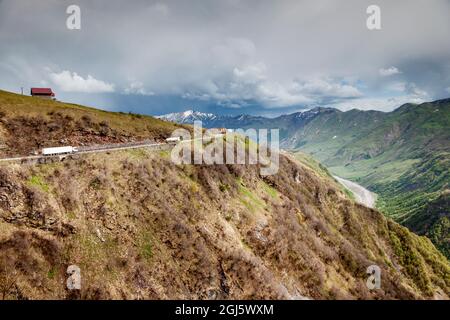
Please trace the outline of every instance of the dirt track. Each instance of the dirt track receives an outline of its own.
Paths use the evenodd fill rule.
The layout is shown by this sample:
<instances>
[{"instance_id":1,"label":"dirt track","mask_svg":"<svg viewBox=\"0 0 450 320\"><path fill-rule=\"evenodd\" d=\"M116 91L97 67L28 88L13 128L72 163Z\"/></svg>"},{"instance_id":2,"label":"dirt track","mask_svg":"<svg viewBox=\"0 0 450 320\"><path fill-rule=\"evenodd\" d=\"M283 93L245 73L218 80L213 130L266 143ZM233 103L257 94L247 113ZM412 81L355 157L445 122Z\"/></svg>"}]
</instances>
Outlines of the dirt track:
<instances>
[{"instance_id":1,"label":"dirt track","mask_svg":"<svg viewBox=\"0 0 450 320\"><path fill-rule=\"evenodd\" d=\"M334 178L348 189L353 193L356 199L356 201L370 208L375 208L376 194L366 189L360 185L356 183L340 177L334 176Z\"/></svg>"}]
</instances>

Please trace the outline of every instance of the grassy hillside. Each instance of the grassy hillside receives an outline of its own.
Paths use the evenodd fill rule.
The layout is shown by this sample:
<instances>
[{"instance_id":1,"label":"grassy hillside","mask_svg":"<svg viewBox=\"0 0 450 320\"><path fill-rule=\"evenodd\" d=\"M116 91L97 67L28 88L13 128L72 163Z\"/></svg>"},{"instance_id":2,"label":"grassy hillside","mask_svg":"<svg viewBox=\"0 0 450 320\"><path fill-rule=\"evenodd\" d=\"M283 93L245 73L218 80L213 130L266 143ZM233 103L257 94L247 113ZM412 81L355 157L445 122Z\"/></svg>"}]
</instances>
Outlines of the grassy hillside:
<instances>
[{"instance_id":1,"label":"grassy hillside","mask_svg":"<svg viewBox=\"0 0 450 320\"><path fill-rule=\"evenodd\" d=\"M168 136L179 126L172 123L165 122L149 116L109 112L83 106L47 100L0 91L0 145L6 145L6 148L0 148L0 156L26 155L43 147L66 145L82 145L112 143L145 140L152 140L159 141Z\"/></svg>"},{"instance_id":2,"label":"grassy hillside","mask_svg":"<svg viewBox=\"0 0 450 320\"><path fill-rule=\"evenodd\" d=\"M353 110L346 112L341 112L337 110L326 109L298 131L296 136L299 140L296 145L291 144L292 147L300 147L309 153L314 154L316 158L323 160L330 166L346 164L353 161L372 159L382 155L385 156L384 160L415 159L435 151L449 150L450 99L417 105L408 104L401 107L393 112L385 113L374 111L367 111Z\"/></svg>"},{"instance_id":3,"label":"grassy hillside","mask_svg":"<svg viewBox=\"0 0 450 320\"><path fill-rule=\"evenodd\" d=\"M232 165L173 165L169 151L137 149L98 154L72 155L62 162L47 159L46 163L22 165L15 163L0 163L0 296L6 299L291 299L305 298L326 299L413 299L448 298L450 294L450 264L427 238L418 236L376 211L354 203L330 177L327 171L307 156L293 157L281 155L279 172L274 176L261 177L258 166ZM11 119L22 117L34 119L45 118L44 123L50 123L52 110L72 117L75 124L87 113L94 123L108 122L108 127L133 139L141 139L147 135L164 136L171 125L150 118L108 113L54 102L41 102L45 111L27 115L21 105L36 100L5 94L10 99L8 106L0 105L9 114L3 115L2 126L9 134ZM81 268L82 286L81 291L71 291L65 288L67 266L75 264ZM382 288L370 291L366 285L366 267L375 264L382 269ZM85 132L63 126L60 131L72 137ZM53 131L41 131L42 138L53 139ZM100 133L91 128L90 137L97 137ZM18 99L14 115L14 98ZM156 125L149 129L143 123ZM122 118L127 125L120 124Z\"/></svg>"}]
</instances>

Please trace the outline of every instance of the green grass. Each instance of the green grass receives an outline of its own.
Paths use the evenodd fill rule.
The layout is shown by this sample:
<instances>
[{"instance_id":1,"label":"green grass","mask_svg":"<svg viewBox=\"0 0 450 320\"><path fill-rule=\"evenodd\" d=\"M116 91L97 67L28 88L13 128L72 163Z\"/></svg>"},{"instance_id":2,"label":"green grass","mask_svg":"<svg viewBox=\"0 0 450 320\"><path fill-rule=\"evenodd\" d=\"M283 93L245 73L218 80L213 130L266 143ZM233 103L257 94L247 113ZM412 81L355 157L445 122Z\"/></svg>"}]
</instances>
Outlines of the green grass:
<instances>
[{"instance_id":1,"label":"green grass","mask_svg":"<svg viewBox=\"0 0 450 320\"><path fill-rule=\"evenodd\" d=\"M153 256L153 243L151 235L149 232L145 232L142 236L140 243L140 254L143 258L147 260L151 260Z\"/></svg>"},{"instance_id":2,"label":"green grass","mask_svg":"<svg viewBox=\"0 0 450 320\"><path fill-rule=\"evenodd\" d=\"M133 158L138 159L144 159L148 157L146 150L141 148L138 148L134 149L129 149L125 151Z\"/></svg>"},{"instance_id":3,"label":"green grass","mask_svg":"<svg viewBox=\"0 0 450 320\"><path fill-rule=\"evenodd\" d=\"M6 117L17 117L22 116L33 117L49 117L49 114L58 112L65 116L69 116L76 120L80 120L84 116L88 116L93 122L97 123L106 122L110 128L117 130L119 132L138 136L147 135L151 132L168 135L181 126L172 123L160 120L150 116L144 115L126 114L101 110L90 107L56 101L47 100L8 92L0 90L0 112L4 113Z\"/></svg>"},{"instance_id":4,"label":"green grass","mask_svg":"<svg viewBox=\"0 0 450 320\"><path fill-rule=\"evenodd\" d=\"M351 180L361 184L366 187L370 187L376 183L387 183L395 181L403 174L407 172L416 164L420 162L420 159L411 159L392 161L379 157L381 158L364 160L345 165L330 167L328 168L333 174L343 178Z\"/></svg>"},{"instance_id":5,"label":"green grass","mask_svg":"<svg viewBox=\"0 0 450 320\"><path fill-rule=\"evenodd\" d=\"M389 234L391 243L394 249L396 255L399 259L400 264L404 267L406 271L414 281L419 288L421 290L430 295L433 293L431 282L426 269L424 260L413 244L416 242L414 238L407 230L408 229L390 223L391 230Z\"/></svg>"},{"instance_id":6,"label":"green grass","mask_svg":"<svg viewBox=\"0 0 450 320\"><path fill-rule=\"evenodd\" d=\"M70 220L74 220L76 219L76 215L73 211L69 211L68 213L67 211L67 216L69 219Z\"/></svg>"},{"instance_id":7,"label":"green grass","mask_svg":"<svg viewBox=\"0 0 450 320\"><path fill-rule=\"evenodd\" d=\"M166 159L170 158L171 153L170 152L169 150L163 150L159 151L159 156Z\"/></svg>"},{"instance_id":8,"label":"green grass","mask_svg":"<svg viewBox=\"0 0 450 320\"><path fill-rule=\"evenodd\" d=\"M47 277L50 279L54 279L55 275L56 275L56 271L55 268L53 268L49 270L47 274Z\"/></svg>"},{"instance_id":9,"label":"green grass","mask_svg":"<svg viewBox=\"0 0 450 320\"><path fill-rule=\"evenodd\" d=\"M350 199L354 201L355 201L356 198L355 197L353 193L354 192L352 192L348 189L344 187L343 190L344 192L349 198Z\"/></svg>"},{"instance_id":10,"label":"green grass","mask_svg":"<svg viewBox=\"0 0 450 320\"><path fill-rule=\"evenodd\" d=\"M32 175L27 182L28 185L36 187L43 191L47 193L49 192L49 185L45 182L43 177L36 175Z\"/></svg>"},{"instance_id":11,"label":"green grass","mask_svg":"<svg viewBox=\"0 0 450 320\"><path fill-rule=\"evenodd\" d=\"M262 185L262 186L264 190L271 198L276 199L278 196L279 195L277 190L267 184L268 183L263 182Z\"/></svg>"},{"instance_id":12,"label":"green grass","mask_svg":"<svg viewBox=\"0 0 450 320\"><path fill-rule=\"evenodd\" d=\"M258 195L255 194L250 190L243 185L242 182L238 181L239 191L240 195L240 200L249 211L253 213L258 209L264 209L266 205L263 200L260 199Z\"/></svg>"},{"instance_id":13,"label":"green grass","mask_svg":"<svg viewBox=\"0 0 450 320\"><path fill-rule=\"evenodd\" d=\"M347 167L335 167L329 169L335 174L362 184L379 195L375 206L385 214L421 235L427 235L446 256L450 259L450 246L447 234L438 230L448 230L444 220L438 218L444 214L448 215L448 201L442 200L440 205L434 206L434 202L441 198L450 180L450 153L443 152L428 156L422 159L410 159L402 161L396 161L386 162L378 167L372 168L374 160L362 161Z\"/></svg>"},{"instance_id":14,"label":"green grass","mask_svg":"<svg viewBox=\"0 0 450 320\"><path fill-rule=\"evenodd\" d=\"M303 152L297 152L293 153L295 159L299 161L301 163L314 171L323 177L331 177L331 175L328 169L319 162L315 160L312 156Z\"/></svg>"}]
</instances>

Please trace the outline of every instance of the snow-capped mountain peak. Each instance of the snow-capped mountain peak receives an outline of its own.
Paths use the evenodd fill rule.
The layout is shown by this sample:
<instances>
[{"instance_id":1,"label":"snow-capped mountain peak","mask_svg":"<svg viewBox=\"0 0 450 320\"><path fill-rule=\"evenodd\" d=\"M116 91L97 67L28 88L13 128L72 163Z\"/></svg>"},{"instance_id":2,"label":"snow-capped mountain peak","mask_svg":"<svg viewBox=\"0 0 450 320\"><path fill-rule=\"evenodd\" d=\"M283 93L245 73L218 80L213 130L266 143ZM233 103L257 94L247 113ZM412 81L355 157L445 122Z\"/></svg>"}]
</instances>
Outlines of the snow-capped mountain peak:
<instances>
[{"instance_id":1,"label":"snow-capped mountain peak","mask_svg":"<svg viewBox=\"0 0 450 320\"><path fill-rule=\"evenodd\" d=\"M157 116L157 118L169 121L184 124L182 123L190 124L197 120L204 121L210 121L215 119L218 117L214 114L210 113L205 113L197 111L189 110L187 110L183 112L164 114L166 115Z\"/></svg>"}]
</instances>

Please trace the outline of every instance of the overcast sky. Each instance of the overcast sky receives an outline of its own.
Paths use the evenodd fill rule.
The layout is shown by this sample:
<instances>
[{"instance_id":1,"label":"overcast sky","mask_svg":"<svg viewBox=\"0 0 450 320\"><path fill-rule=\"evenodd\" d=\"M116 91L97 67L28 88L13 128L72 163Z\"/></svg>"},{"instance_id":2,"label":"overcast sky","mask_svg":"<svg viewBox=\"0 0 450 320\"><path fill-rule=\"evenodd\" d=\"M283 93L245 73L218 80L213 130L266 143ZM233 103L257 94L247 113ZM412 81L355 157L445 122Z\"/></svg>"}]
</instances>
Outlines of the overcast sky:
<instances>
[{"instance_id":1,"label":"overcast sky","mask_svg":"<svg viewBox=\"0 0 450 320\"><path fill-rule=\"evenodd\" d=\"M312 1L254 0L162 0L158 1L130 0L63 1L57 0L26 1L22 0L0 0L0 88L16 92L23 86L28 94L30 87L51 86L60 100L81 103L106 109L156 114L180 111L189 109L227 114L245 113L275 115L320 105L345 109L357 108L389 111L403 103L429 101L450 96L450 0L370 0L316 0ZM77 4L81 10L81 30L69 30L66 26L67 6ZM371 3L381 7L381 30L368 30L366 9Z\"/></svg>"}]
</instances>

